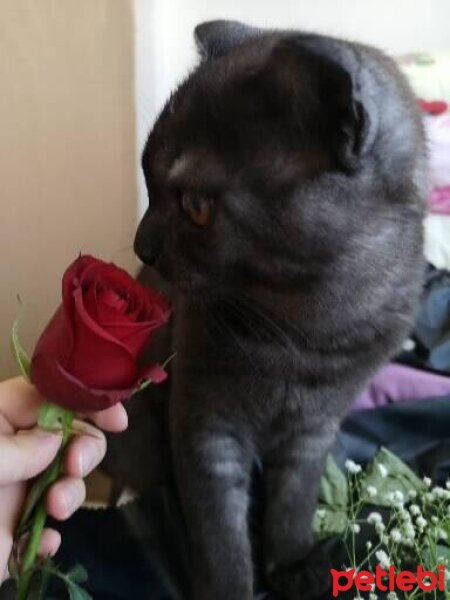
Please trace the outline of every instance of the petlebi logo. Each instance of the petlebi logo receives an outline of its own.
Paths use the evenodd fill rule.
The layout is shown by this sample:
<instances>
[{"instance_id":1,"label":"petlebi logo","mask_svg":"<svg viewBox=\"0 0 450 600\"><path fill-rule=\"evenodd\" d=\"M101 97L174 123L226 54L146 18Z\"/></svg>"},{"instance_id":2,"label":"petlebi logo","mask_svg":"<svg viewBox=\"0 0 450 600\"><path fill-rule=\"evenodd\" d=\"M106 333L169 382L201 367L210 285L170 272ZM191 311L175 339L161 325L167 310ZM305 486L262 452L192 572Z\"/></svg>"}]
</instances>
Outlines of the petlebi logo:
<instances>
[{"instance_id":1,"label":"petlebi logo","mask_svg":"<svg viewBox=\"0 0 450 600\"><path fill-rule=\"evenodd\" d=\"M387 596L388 600L398 600L397 591L408 592L419 589L425 592L434 592L438 591L445 592L445 565L439 565L436 572L426 571L422 566L418 566L416 572L408 571L397 571L393 565L384 570L379 564L374 572L351 569L341 571L333 569L330 571L332 580L332 594L336 599L342 592L346 592L354 588L360 592L370 592L369 599L377 598L376 592L389 592Z\"/></svg>"}]
</instances>

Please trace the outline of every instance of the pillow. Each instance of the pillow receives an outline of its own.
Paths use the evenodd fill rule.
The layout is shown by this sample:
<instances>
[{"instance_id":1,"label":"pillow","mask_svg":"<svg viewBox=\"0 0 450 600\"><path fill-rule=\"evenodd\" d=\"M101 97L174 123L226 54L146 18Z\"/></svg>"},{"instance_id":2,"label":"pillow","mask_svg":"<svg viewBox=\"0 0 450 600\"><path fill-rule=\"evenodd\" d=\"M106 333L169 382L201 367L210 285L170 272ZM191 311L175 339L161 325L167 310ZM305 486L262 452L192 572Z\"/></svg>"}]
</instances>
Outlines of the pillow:
<instances>
[{"instance_id":1,"label":"pillow","mask_svg":"<svg viewBox=\"0 0 450 600\"><path fill-rule=\"evenodd\" d=\"M444 100L450 103L450 50L445 52L408 54L399 58L398 62L401 68L407 77L417 97L426 100Z\"/></svg>"}]
</instances>

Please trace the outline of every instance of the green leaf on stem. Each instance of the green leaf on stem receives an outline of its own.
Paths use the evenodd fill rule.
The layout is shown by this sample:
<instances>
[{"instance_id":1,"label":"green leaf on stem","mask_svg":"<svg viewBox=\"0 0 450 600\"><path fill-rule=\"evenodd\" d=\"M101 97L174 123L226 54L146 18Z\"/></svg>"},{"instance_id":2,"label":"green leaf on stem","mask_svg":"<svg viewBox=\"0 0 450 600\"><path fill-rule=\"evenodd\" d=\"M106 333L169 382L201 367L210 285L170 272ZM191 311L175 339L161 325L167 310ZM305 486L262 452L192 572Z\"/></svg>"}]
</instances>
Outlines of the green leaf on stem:
<instances>
[{"instance_id":1,"label":"green leaf on stem","mask_svg":"<svg viewBox=\"0 0 450 600\"><path fill-rule=\"evenodd\" d=\"M67 587L70 599L71 600L92 600L92 597L82 588L75 583L74 583L69 580L65 583L67 583Z\"/></svg>"},{"instance_id":2,"label":"green leaf on stem","mask_svg":"<svg viewBox=\"0 0 450 600\"><path fill-rule=\"evenodd\" d=\"M152 380L151 379L147 379L142 382L137 389L134 390L133 394L140 392L149 387L152 382Z\"/></svg>"},{"instance_id":3,"label":"green leaf on stem","mask_svg":"<svg viewBox=\"0 0 450 600\"><path fill-rule=\"evenodd\" d=\"M30 373L30 366L31 362L26 352L22 346L19 337L18 333L20 321L20 315L15 321L12 328L11 333L11 350L16 362L20 369L21 373L25 379L29 379Z\"/></svg>"},{"instance_id":4,"label":"green leaf on stem","mask_svg":"<svg viewBox=\"0 0 450 600\"><path fill-rule=\"evenodd\" d=\"M434 548L428 548L424 549L422 555L423 565L425 569L434 570L443 562L438 560L441 558L450 562L450 548L446 545L438 543Z\"/></svg>"},{"instance_id":5,"label":"green leaf on stem","mask_svg":"<svg viewBox=\"0 0 450 600\"><path fill-rule=\"evenodd\" d=\"M47 431L60 430L65 430L71 423L73 419L73 413L52 403L47 402L39 409L38 422L39 427Z\"/></svg>"},{"instance_id":6,"label":"green leaf on stem","mask_svg":"<svg viewBox=\"0 0 450 600\"><path fill-rule=\"evenodd\" d=\"M320 493L320 502L335 507L341 507L346 508L348 503L348 484L346 476L344 474L339 468L331 454L327 456L325 471L322 477Z\"/></svg>"},{"instance_id":7,"label":"green leaf on stem","mask_svg":"<svg viewBox=\"0 0 450 600\"><path fill-rule=\"evenodd\" d=\"M313 531L317 540L321 541L330 537L344 534L347 528L348 520L347 511L341 508L324 505L319 505L319 507L315 514L313 522Z\"/></svg>"},{"instance_id":8,"label":"green leaf on stem","mask_svg":"<svg viewBox=\"0 0 450 600\"><path fill-rule=\"evenodd\" d=\"M49 577L55 577L60 579L66 587L70 598L70 600L92 600L91 595L78 585L87 581L88 577L86 570L81 565L77 565L71 569L67 573L61 572L52 560L48 559L39 567L35 571L42 573L41 587L43 582L47 586ZM47 596L39 596L38 600L44 600Z\"/></svg>"},{"instance_id":9,"label":"green leaf on stem","mask_svg":"<svg viewBox=\"0 0 450 600\"><path fill-rule=\"evenodd\" d=\"M367 504L372 504L384 507L393 507L397 502L393 496L394 492L401 492L407 498L408 492L413 491L421 493L426 491L426 487L422 480L399 458L388 450L383 447L369 464L366 470L366 476L364 480L364 488L361 499ZM377 494L375 498L371 497L364 492L370 485L377 489Z\"/></svg>"},{"instance_id":10,"label":"green leaf on stem","mask_svg":"<svg viewBox=\"0 0 450 600\"><path fill-rule=\"evenodd\" d=\"M73 582L79 584L86 582L88 579L88 574L86 570L83 566L79 564L69 570L66 574L67 578Z\"/></svg>"},{"instance_id":11,"label":"green leaf on stem","mask_svg":"<svg viewBox=\"0 0 450 600\"><path fill-rule=\"evenodd\" d=\"M47 600L47 591L48 587L52 574L52 569L56 569L53 562L49 557L44 562L39 570L41 577L39 587L38 596L37 600Z\"/></svg>"}]
</instances>

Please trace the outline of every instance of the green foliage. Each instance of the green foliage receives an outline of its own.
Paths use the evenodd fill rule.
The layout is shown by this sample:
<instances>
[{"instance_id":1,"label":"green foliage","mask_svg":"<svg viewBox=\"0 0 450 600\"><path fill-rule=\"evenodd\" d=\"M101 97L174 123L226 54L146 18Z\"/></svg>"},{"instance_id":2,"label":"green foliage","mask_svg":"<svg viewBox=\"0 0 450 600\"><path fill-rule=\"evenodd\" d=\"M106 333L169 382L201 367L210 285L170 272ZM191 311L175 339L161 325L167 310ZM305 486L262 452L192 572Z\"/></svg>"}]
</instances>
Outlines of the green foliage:
<instances>
[{"instance_id":1,"label":"green foliage","mask_svg":"<svg viewBox=\"0 0 450 600\"><path fill-rule=\"evenodd\" d=\"M406 497L411 490L420 493L425 492L426 486L408 466L395 455L385 448L381 448L379 452L371 463L367 466L364 482L364 487L361 498L365 503L374 504L374 499L367 495L367 487L372 486L377 489L376 505L382 507L392 507L395 503L393 497L394 492L399 491ZM382 472L388 472L384 477Z\"/></svg>"},{"instance_id":2,"label":"green foliage","mask_svg":"<svg viewBox=\"0 0 450 600\"><path fill-rule=\"evenodd\" d=\"M40 409L38 417L38 425L43 429L48 431L61 430L65 430L70 427L74 416L72 412L47 401Z\"/></svg>"},{"instance_id":3,"label":"green foliage","mask_svg":"<svg viewBox=\"0 0 450 600\"><path fill-rule=\"evenodd\" d=\"M348 487L347 478L339 468L331 455L328 455L324 474L322 477L320 494L319 499L320 502L334 507L347 507L348 503Z\"/></svg>"},{"instance_id":4,"label":"green foliage","mask_svg":"<svg viewBox=\"0 0 450 600\"><path fill-rule=\"evenodd\" d=\"M36 569L41 575L41 593L43 589L44 595L39 595L38 600L44 600L49 581L51 577L55 577L61 580L64 584L71 600L92 600L92 597L79 585L84 583L89 579L86 571L81 565L77 565L65 573L61 572L51 559L49 559Z\"/></svg>"},{"instance_id":5,"label":"green foliage","mask_svg":"<svg viewBox=\"0 0 450 600\"><path fill-rule=\"evenodd\" d=\"M348 527L348 519L347 510L321 505L315 515L313 522L313 530L317 539L321 541L330 537L343 535Z\"/></svg>"},{"instance_id":6,"label":"green foliage","mask_svg":"<svg viewBox=\"0 0 450 600\"><path fill-rule=\"evenodd\" d=\"M15 321L12 328L10 341L11 349L13 355L20 369L21 373L25 379L29 379L30 375L30 367L31 363L29 358L26 352L22 346L19 337L18 333L20 321L20 315Z\"/></svg>"}]
</instances>

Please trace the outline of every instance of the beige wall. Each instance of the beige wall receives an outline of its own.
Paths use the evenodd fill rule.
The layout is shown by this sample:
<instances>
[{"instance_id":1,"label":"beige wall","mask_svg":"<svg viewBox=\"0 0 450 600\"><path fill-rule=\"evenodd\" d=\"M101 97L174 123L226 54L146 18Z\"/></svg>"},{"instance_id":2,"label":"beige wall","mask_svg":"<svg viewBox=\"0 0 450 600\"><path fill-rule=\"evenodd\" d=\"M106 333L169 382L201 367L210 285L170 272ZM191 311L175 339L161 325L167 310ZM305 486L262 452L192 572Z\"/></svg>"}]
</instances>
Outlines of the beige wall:
<instances>
[{"instance_id":1,"label":"beige wall","mask_svg":"<svg viewBox=\"0 0 450 600\"><path fill-rule=\"evenodd\" d=\"M0 0L0 378L16 373L9 351L9 332L18 308L15 294L20 293L25 309L21 332L24 343L31 350L38 334L58 303L60 295L60 278L64 269L80 251L93 254L132 269L135 265L131 248L136 219L136 206L133 77L133 29L131 0Z\"/></svg>"}]
</instances>

